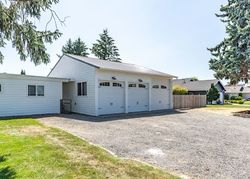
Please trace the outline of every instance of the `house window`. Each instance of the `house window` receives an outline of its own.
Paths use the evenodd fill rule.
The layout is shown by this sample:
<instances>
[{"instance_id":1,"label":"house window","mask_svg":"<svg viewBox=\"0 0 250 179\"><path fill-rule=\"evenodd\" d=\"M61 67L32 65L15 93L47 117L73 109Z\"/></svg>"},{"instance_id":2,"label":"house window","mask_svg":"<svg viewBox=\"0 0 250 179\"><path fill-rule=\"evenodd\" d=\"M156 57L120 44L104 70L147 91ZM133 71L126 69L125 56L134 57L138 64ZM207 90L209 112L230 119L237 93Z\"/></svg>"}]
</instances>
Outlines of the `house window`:
<instances>
[{"instance_id":1,"label":"house window","mask_svg":"<svg viewBox=\"0 0 250 179\"><path fill-rule=\"evenodd\" d=\"M87 94L87 82L80 82L82 83L77 83L77 86L78 96L86 96Z\"/></svg>"},{"instance_id":2,"label":"house window","mask_svg":"<svg viewBox=\"0 0 250 179\"><path fill-rule=\"evenodd\" d=\"M146 88L146 85L143 84L139 84L139 88Z\"/></svg>"},{"instance_id":3,"label":"house window","mask_svg":"<svg viewBox=\"0 0 250 179\"><path fill-rule=\"evenodd\" d=\"M153 85L152 88L157 89L159 88L159 85Z\"/></svg>"},{"instance_id":4,"label":"house window","mask_svg":"<svg viewBox=\"0 0 250 179\"><path fill-rule=\"evenodd\" d=\"M129 84L128 87L132 88L136 87L136 84Z\"/></svg>"},{"instance_id":5,"label":"house window","mask_svg":"<svg viewBox=\"0 0 250 179\"><path fill-rule=\"evenodd\" d=\"M110 83L108 82L102 82L98 84L101 86L110 86Z\"/></svg>"},{"instance_id":6,"label":"house window","mask_svg":"<svg viewBox=\"0 0 250 179\"><path fill-rule=\"evenodd\" d=\"M44 96L44 86L39 85L38 87L37 85L37 96Z\"/></svg>"},{"instance_id":7,"label":"house window","mask_svg":"<svg viewBox=\"0 0 250 179\"><path fill-rule=\"evenodd\" d=\"M164 85L161 85L161 89L166 89L168 88Z\"/></svg>"},{"instance_id":8,"label":"house window","mask_svg":"<svg viewBox=\"0 0 250 179\"><path fill-rule=\"evenodd\" d=\"M122 87L122 84L120 83L113 83L113 87Z\"/></svg>"},{"instance_id":9,"label":"house window","mask_svg":"<svg viewBox=\"0 0 250 179\"><path fill-rule=\"evenodd\" d=\"M42 85L28 85L28 96L44 96L44 86Z\"/></svg>"},{"instance_id":10,"label":"house window","mask_svg":"<svg viewBox=\"0 0 250 179\"><path fill-rule=\"evenodd\" d=\"M36 96L36 85L28 85L28 96Z\"/></svg>"}]
</instances>

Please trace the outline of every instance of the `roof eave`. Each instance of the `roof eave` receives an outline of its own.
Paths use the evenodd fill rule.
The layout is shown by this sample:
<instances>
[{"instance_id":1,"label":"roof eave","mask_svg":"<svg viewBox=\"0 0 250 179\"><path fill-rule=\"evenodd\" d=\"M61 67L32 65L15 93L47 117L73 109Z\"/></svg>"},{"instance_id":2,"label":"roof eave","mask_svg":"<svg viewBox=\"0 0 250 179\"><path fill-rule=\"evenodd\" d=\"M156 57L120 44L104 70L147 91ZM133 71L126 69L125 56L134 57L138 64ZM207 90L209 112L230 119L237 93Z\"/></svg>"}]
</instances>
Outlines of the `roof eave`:
<instances>
[{"instance_id":1,"label":"roof eave","mask_svg":"<svg viewBox=\"0 0 250 179\"><path fill-rule=\"evenodd\" d=\"M154 76L165 77L173 79L174 78L178 78L176 76L165 74L167 75L162 74L164 75L153 74L140 72L136 72L124 70L113 69L107 68L101 68L101 67L98 69L103 70L112 71L121 72L132 73L136 74L149 75Z\"/></svg>"}]
</instances>

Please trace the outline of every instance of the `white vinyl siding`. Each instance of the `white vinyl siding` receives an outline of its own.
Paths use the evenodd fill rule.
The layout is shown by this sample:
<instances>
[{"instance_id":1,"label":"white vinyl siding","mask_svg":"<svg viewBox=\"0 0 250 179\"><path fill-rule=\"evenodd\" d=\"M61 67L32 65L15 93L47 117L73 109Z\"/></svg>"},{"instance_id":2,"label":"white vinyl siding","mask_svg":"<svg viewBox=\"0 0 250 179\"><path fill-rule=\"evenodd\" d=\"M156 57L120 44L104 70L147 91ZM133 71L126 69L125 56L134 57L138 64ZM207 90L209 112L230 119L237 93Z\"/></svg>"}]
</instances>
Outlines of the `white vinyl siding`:
<instances>
[{"instance_id":1,"label":"white vinyl siding","mask_svg":"<svg viewBox=\"0 0 250 179\"><path fill-rule=\"evenodd\" d=\"M67 56L63 56L49 75L51 77L68 78L72 80L72 82L68 83L64 83L63 92L63 98L70 99L72 100L72 112L90 115L96 115L96 106L97 104L95 98L95 94L97 93L95 87L95 67L89 65L71 58ZM87 82L87 95L85 96L78 96L77 91L77 83L81 83L82 82Z\"/></svg>"},{"instance_id":2,"label":"white vinyl siding","mask_svg":"<svg viewBox=\"0 0 250 179\"><path fill-rule=\"evenodd\" d=\"M4 92L0 94L0 117L9 116L27 115L42 114L51 114L60 113L60 100L62 97L62 81L40 81L36 79L29 79L1 79L2 87L4 84ZM45 96L40 97L38 96L28 96L28 86L32 83L38 86L46 86L44 89ZM35 95L42 94L42 90L41 87Z\"/></svg>"}]
</instances>

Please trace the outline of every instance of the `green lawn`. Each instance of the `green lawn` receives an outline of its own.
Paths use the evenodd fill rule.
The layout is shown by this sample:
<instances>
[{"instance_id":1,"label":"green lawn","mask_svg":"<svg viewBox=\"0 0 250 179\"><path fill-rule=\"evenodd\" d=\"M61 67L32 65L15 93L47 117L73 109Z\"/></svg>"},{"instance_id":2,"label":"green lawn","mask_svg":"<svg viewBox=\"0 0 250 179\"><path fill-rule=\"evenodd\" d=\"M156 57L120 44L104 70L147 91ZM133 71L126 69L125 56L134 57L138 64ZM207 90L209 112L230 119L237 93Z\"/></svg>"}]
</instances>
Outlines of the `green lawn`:
<instances>
[{"instance_id":1,"label":"green lawn","mask_svg":"<svg viewBox=\"0 0 250 179\"><path fill-rule=\"evenodd\" d=\"M250 105L250 101L245 101L244 104L246 105Z\"/></svg>"},{"instance_id":2,"label":"green lawn","mask_svg":"<svg viewBox=\"0 0 250 179\"><path fill-rule=\"evenodd\" d=\"M0 120L0 179L11 179L15 178L22 179L49 179L54 178L66 179L75 178L129 178L163 178L176 179L177 177L173 176L168 173L145 164L139 162L117 158L111 155L101 148L91 145L87 142L69 134L61 130L47 127L32 119L17 119L13 120Z\"/></svg>"},{"instance_id":3,"label":"green lawn","mask_svg":"<svg viewBox=\"0 0 250 179\"><path fill-rule=\"evenodd\" d=\"M225 108L237 108L250 109L250 105L248 106L246 106L246 104L241 105L235 104L236 105L229 104L226 104L222 105L207 105L207 108L222 108L220 109Z\"/></svg>"}]
</instances>

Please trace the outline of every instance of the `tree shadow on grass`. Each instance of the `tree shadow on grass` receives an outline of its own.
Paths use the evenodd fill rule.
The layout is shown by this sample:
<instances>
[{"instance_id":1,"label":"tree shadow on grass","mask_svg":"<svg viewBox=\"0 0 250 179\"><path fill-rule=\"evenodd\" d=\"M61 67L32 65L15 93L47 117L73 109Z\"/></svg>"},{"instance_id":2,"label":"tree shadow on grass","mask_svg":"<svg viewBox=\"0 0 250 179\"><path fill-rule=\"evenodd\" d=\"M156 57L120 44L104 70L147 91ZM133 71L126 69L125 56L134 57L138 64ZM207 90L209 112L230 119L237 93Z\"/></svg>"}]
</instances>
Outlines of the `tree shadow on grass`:
<instances>
[{"instance_id":1,"label":"tree shadow on grass","mask_svg":"<svg viewBox=\"0 0 250 179\"><path fill-rule=\"evenodd\" d=\"M15 179L16 177L15 178L16 172L14 171L15 170L9 167L3 167L5 168L0 168L0 178L3 179Z\"/></svg>"},{"instance_id":2,"label":"tree shadow on grass","mask_svg":"<svg viewBox=\"0 0 250 179\"><path fill-rule=\"evenodd\" d=\"M0 167L0 179L15 179L16 174L15 170L8 166L6 167ZM0 163L5 161L8 159L4 156L1 156L0 154Z\"/></svg>"}]
</instances>

